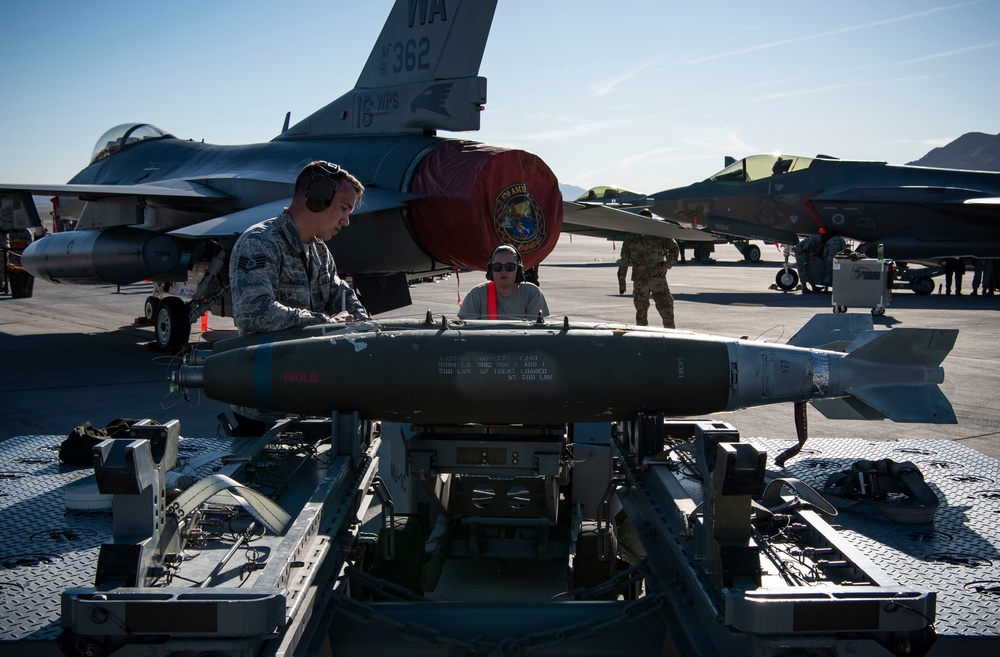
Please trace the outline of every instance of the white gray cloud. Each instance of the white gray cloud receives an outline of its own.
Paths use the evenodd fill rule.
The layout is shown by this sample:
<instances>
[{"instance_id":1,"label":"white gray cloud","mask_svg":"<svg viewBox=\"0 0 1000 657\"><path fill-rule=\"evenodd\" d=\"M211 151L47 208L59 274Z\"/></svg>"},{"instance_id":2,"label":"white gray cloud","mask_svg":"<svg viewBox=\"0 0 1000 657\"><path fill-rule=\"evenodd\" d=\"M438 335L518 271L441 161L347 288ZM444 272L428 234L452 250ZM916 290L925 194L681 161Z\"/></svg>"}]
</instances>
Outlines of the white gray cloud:
<instances>
[{"instance_id":1,"label":"white gray cloud","mask_svg":"<svg viewBox=\"0 0 1000 657\"><path fill-rule=\"evenodd\" d=\"M656 63L659 59L654 59L647 62L637 65L618 75L602 80L593 81L587 85L587 90L593 95L605 95L614 92L618 87L634 78L645 69Z\"/></svg>"},{"instance_id":2,"label":"white gray cloud","mask_svg":"<svg viewBox=\"0 0 1000 657\"><path fill-rule=\"evenodd\" d=\"M967 6L977 2L970 2L962 4L938 7L915 13L859 25L851 26L829 30L815 34L786 39L732 51L718 53L689 60L684 63L689 64L697 64L783 46L823 38L834 35L863 30L922 17Z\"/></svg>"}]
</instances>

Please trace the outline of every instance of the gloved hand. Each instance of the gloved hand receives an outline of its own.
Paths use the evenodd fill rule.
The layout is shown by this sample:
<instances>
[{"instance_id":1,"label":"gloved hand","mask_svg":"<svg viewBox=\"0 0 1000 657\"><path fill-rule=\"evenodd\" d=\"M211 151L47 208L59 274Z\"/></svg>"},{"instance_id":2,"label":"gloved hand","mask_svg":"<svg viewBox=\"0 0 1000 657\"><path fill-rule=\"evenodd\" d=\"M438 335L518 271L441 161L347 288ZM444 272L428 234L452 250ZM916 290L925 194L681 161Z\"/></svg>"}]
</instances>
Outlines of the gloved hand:
<instances>
[{"instance_id":1,"label":"gloved hand","mask_svg":"<svg viewBox=\"0 0 1000 657\"><path fill-rule=\"evenodd\" d=\"M626 291L625 287L620 287L619 290L619 294L620 294L624 295Z\"/></svg>"}]
</instances>

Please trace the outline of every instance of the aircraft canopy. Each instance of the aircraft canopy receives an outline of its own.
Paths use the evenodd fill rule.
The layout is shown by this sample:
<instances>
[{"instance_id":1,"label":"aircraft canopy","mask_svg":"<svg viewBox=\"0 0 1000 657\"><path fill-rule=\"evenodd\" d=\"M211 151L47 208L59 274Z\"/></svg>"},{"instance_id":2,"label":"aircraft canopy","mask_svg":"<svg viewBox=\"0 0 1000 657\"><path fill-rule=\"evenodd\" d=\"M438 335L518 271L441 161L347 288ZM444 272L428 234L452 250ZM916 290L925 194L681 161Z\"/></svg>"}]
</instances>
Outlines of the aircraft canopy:
<instances>
[{"instance_id":1,"label":"aircraft canopy","mask_svg":"<svg viewBox=\"0 0 1000 657\"><path fill-rule=\"evenodd\" d=\"M747 157L733 163L721 171L708 178L705 182L750 182L808 168L815 158L776 154L762 154Z\"/></svg>"},{"instance_id":2,"label":"aircraft canopy","mask_svg":"<svg viewBox=\"0 0 1000 657\"><path fill-rule=\"evenodd\" d=\"M125 146L145 140L173 136L150 124L142 123L129 123L116 126L110 129L99 138L93 150L90 161L91 164L113 154Z\"/></svg>"},{"instance_id":3,"label":"aircraft canopy","mask_svg":"<svg viewBox=\"0 0 1000 657\"><path fill-rule=\"evenodd\" d=\"M627 197L640 196L636 192L609 186L599 186L590 189L575 200L579 202L588 201L615 201L623 197Z\"/></svg>"}]
</instances>

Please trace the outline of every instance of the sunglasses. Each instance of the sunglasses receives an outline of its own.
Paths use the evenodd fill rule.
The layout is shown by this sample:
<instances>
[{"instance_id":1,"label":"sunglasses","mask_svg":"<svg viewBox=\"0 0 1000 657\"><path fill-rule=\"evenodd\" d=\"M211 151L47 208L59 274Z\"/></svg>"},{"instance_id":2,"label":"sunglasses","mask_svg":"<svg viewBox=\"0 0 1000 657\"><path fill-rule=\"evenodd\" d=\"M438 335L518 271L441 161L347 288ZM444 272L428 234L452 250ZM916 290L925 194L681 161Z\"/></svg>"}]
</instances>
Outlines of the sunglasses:
<instances>
[{"instance_id":1,"label":"sunglasses","mask_svg":"<svg viewBox=\"0 0 1000 657\"><path fill-rule=\"evenodd\" d=\"M509 272L514 272L517 268L517 263L491 263L491 268L493 272L499 272L505 270Z\"/></svg>"}]
</instances>

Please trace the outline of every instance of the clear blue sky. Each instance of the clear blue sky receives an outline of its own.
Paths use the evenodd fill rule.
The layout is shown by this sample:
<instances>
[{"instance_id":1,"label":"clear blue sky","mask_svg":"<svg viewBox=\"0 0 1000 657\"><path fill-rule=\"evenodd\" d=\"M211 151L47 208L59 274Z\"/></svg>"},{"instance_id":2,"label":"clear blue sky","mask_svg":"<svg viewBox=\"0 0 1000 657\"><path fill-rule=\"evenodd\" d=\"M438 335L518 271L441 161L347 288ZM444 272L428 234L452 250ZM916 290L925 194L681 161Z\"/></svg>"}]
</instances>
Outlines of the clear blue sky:
<instances>
[{"instance_id":1,"label":"clear blue sky","mask_svg":"<svg viewBox=\"0 0 1000 657\"><path fill-rule=\"evenodd\" d=\"M700 180L722 168L723 157L775 151L905 163L970 131L1000 133L1000 1L875 0L696 2L653 0L500 0L480 73L488 78L488 100L479 133L442 134L524 149L542 156L562 182L582 187L610 184L648 193ZM112 125L146 121L180 137L220 144L263 143L278 134L287 110L295 123L352 87L387 16L392 0L213 0L140 3L119 1L15 0L5 7L0 52L0 182L64 183L85 165L97 138Z\"/></svg>"}]
</instances>

